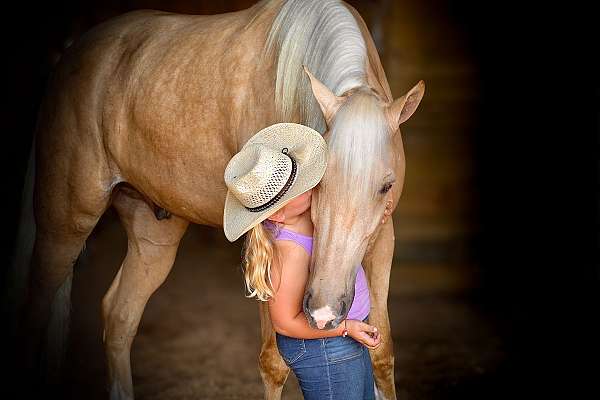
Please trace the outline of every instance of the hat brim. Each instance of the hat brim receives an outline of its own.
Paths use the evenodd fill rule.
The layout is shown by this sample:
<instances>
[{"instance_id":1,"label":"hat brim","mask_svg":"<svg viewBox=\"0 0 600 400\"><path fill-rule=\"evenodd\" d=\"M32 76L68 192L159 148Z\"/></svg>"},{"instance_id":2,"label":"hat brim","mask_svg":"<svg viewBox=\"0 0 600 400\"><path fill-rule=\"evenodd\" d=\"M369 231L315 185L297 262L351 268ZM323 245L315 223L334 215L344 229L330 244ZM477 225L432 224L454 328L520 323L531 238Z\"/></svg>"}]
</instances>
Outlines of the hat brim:
<instances>
[{"instance_id":1,"label":"hat brim","mask_svg":"<svg viewBox=\"0 0 600 400\"><path fill-rule=\"evenodd\" d=\"M296 159L297 167L297 174L294 182L286 193L271 207L259 212L250 211L228 190L226 197L223 218L223 227L225 235L229 241L233 242L255 226L283 207L291 200L316 186L323 177L327 164L326 143L320 134L311 128L296 123L280 123L268 127L258 132L246 143L242 149L248 145L260 143L273 148L279 151L283 148L288 148L288 154Z\"/></svg>"}]
</instances>

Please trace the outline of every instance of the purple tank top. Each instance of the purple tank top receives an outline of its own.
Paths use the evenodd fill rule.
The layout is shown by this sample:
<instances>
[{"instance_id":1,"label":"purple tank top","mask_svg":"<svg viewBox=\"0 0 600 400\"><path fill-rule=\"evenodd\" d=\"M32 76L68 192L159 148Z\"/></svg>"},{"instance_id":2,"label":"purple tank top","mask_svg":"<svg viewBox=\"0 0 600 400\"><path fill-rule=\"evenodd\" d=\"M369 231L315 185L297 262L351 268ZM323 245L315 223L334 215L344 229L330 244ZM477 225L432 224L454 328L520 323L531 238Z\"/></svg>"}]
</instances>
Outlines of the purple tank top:
<instances>
[{"instance_id":1,"label":"purple tank top","mask_svg":"<svg viewBox=\"0 0 600 400\"><path fill-rule=\"evenodd\" d=\"M370 309L370 304L369 291L364 270L361 264L357 269L354 298L347 316L348 319L364 320L368 316ZM305 235L282 228L280 228L277 235L274 239L279 240L290 240L295 242L304 248L310 256L312 253L312 236ZM272 232L275 232L275 225L266 219L263 223L263 225Z\"/></svg>"}]
</instances>

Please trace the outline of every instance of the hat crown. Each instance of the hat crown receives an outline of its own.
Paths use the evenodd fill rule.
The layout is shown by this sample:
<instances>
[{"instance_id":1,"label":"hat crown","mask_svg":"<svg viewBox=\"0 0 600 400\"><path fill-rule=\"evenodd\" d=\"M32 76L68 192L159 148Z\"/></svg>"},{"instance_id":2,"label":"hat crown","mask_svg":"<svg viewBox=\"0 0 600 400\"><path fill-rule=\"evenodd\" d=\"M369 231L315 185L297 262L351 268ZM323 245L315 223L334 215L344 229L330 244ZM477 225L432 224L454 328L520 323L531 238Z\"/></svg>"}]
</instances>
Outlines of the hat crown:
<instances>
[{"instance_id":1,"label":"hat crown","mask_svg":"<svg viewBox=\"0 0 600 400\"><path fill-rule=\"evenodd\" d=\"M289 156L263 144L256 144L245 148L232 158L225 171L225 182L229 190L245 207L252 208L259 207L271 201L284 187L292 174L292 161Z\"/></svg>"},{"instance_id":2,"label":"hat crown","mask_svg":"<svg viewBox=\"0 0 600 400\"><path fill-rule=\"evenodd\" d=\"M327 145L320 133L309 127L294 123L277 123L264 128L249 138L238 153L232 157L225 169L224 180L228 189L223 212L223 228L228 241L234 241L279 209L292 199L317 185L323 176L327 163Z\"/></svg>"}]
</instances>

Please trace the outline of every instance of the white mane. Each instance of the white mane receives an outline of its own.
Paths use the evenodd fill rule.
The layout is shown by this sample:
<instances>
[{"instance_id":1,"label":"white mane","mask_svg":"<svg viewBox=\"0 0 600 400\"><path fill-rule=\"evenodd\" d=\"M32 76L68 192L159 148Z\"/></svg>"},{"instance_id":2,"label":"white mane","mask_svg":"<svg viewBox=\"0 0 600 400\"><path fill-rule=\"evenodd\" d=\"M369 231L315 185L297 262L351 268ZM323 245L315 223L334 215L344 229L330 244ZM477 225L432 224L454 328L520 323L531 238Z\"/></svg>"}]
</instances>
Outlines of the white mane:
<instances>
[{"instance_id":1,"label":"white mane","mask_svg":"<svg viewBox=\"0 0 600 400\"><path fill-rule=\"evenodd\" d=\"M306 65L311 72L336 95L340 95L349 89L366 84L366 46L359 27L353 15L339 0L287 0L282 6L273 23L266 42L266 51L269 55L274 49L277 53L276 100L277 117L283 121L293 121L295 112L299 113L300 121L295 121L311 127L324 134L325 124L320 109L312 93L310 82L301 65Z\"/></svg>"}]
</instances>

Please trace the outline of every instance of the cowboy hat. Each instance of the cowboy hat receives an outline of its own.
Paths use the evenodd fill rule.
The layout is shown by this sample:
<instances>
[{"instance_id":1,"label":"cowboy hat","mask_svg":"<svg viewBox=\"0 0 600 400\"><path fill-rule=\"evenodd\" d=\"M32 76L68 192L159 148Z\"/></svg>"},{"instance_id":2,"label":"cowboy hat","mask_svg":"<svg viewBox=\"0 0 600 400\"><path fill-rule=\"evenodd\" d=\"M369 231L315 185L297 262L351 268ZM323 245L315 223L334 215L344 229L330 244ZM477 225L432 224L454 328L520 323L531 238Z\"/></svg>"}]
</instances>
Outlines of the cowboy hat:
<instances>
[{"instance_id":1,"label":"cowboy hat","mask_svg":"<svg viewBox=\"0 0 600 400\"><path fill-rule=\"evenodd\" d=\"M327 163L327 145L320 133L309 127L294 123L277 123L261 130L249 139L239 152L232 157L225 170L224 179L228 190L225 202L223 221L223 229L228 240L232 242L281 208L289 201L317 185L324 175Z\"/></svg>"}]
</instances>

